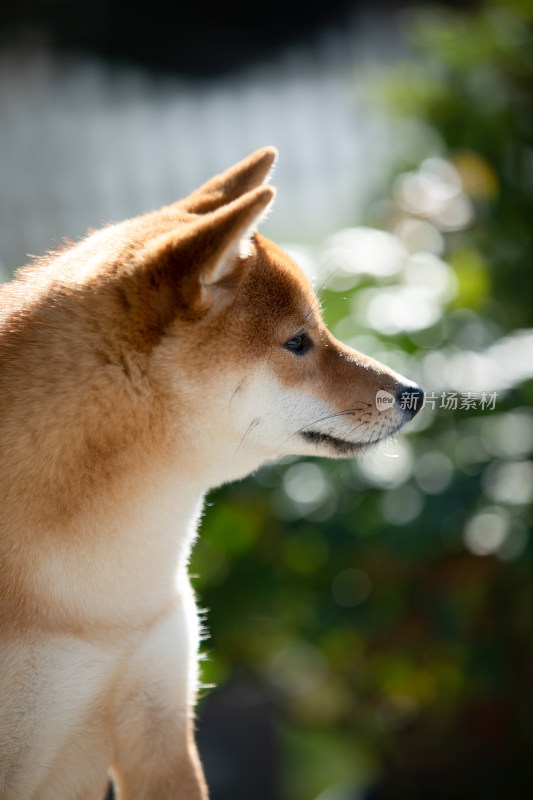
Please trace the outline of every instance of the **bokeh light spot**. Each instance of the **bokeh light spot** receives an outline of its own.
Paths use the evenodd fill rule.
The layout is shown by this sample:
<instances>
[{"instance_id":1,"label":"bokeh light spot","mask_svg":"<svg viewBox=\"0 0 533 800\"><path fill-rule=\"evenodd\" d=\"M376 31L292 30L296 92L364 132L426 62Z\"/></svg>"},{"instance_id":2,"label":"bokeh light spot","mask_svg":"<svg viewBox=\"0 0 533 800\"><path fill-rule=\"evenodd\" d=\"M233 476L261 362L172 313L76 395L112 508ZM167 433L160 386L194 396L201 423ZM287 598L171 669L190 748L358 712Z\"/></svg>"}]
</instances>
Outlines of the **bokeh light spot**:
<instances>
[{"instance_id":1,"label":"bokeh light spot","mask_svg":"<svg viewBox=\"0 0 533 800\"><path fill-rule=\"evenodd\" d=\"M405 525L411 522L418 517L423 507L424 501L421 493L415 486L407 485L389 491L384 494L381 499L381 506L383 517L389 524L396 525Z\"/></svg>"},{"instance_id":2,"label":"bokeh light spot","mask_svg":"<svg viewBox=\"0 0 533 800\"><path fill-rule=\"evenodd\" d=\"M472 517L468 522L465 528L464 535L465 544L471 552L477 555L487 555L495 553L505 542L510 530L510 519L507 513L499 507L490 507Z\"/></svg>"},{"instance_id":3,"label":"bokeh light spot","mask_svg":"<svg viewBox=\"0 0 533 800\"><path fill-rule=\"evenodd\" d=\"M383 487L393 487L400 486L408 480L411 474L413 458L410 446L404 438L396 440L393 445L385 443L374 450L359 460L353 462L354 468L366 479L368 483ZM394 458L391 458L391 446L394 447Z\"/></svg>"},{"instance_id":4,"label":"bokeh light spot","mask_svg":"<svg viewBox=\"0 0 533 800\"><path fill-rule=\"evenodd\" d=\"M495 502L513 505L524 505L530 503L533 499L533 462L529 461L515 462L499 462L495 461L486 468L483 477L483 484L484 490L488 497Z\"/></svg>"},{"instance_id":5,"label":"bokeh light spot","mask_svg":"<svg viewBox=\"0 0 533 800\"><path fill-rule=\"evenodd\" d=\"M414 476L419 487L425 492L429 494L438 494L447 489L453 478L453 464L449 457L440 451L433 450L429 452L423 453L417 458L414 464Z\"/></svg>"},{"instance_id":6,"label":"bokeh light spot","mask_svg":"<svg viewBox=\"0 0 533 800\"><path fill-rule=\"evenodd\" d=\"M365 601L371 593L372 587L372 582L368 575L360 569L351 568L343 570L337 574L332 583L331 591L333 598L338 605L345 607L353 607L359 605Z\"/></svg>"}]
</instances>

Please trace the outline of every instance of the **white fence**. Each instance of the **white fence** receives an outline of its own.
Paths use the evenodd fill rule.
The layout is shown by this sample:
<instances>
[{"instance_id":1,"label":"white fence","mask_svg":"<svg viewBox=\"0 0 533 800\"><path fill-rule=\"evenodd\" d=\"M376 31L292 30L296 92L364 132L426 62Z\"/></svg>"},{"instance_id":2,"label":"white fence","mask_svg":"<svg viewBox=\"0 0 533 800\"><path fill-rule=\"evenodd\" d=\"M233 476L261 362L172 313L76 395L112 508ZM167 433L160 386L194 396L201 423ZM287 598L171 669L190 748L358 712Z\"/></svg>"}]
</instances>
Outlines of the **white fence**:
<instances>
[{"instance_id":1,"label":"white fence","mask_svg":"<svg viewBox=\"0 0 533 800\"><path fill-rule=\"evenodd\" d=\"M266 232L283 239L312 241L341 226L360 221L364 204L382 175L393 139L383 118L363 101L360 86L365 61L356 35L349 32L323 37L311 50L289 51L272 63L232 77L201 83L173 78L156 78L130 67L112 67L88 58L58 58L43 50L10 50L0 54L0 260L9 270L28 260L26 254L40 254L67 238L76 239L89 229L155 208L183 196L208 177L264 144L276 144L281 154L274 181L279 190L275 209L265 226ZM374 58L384 43L371 47Z\"/></svg>"}]
</instances>

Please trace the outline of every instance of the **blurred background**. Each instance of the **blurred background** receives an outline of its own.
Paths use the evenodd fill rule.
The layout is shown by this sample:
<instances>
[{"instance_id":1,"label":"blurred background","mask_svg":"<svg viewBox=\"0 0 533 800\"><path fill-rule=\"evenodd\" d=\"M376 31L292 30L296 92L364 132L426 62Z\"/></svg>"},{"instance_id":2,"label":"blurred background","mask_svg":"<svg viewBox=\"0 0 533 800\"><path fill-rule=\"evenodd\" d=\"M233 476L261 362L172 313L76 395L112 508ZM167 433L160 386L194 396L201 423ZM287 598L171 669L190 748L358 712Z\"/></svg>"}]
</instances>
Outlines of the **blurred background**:
<instances>
[{"instance_id":1,"label":"blurred background","mask_svg":"<svg viewBox=\"0 0 533 800\"><path fill-rule=\"evenodd\" d=\"M423 384L429 399L407 433L357 461L295 460L265 467L253 478L211 493L191 568L201 607L208 609L198 736L213 800L367 800L533 797L533 545L531 537L533 486L533 241L533 3L521 0L412 5L395 1L272 2L257 9L214 3L25 0L1 5L0 17L0 269L4 280L29 257L98 226L169 203L258 147L274 143L281 153L274 177L279 199L262 231L284 244L315 281L329 326L338 337Z\"/></svg>"}]
</instances>

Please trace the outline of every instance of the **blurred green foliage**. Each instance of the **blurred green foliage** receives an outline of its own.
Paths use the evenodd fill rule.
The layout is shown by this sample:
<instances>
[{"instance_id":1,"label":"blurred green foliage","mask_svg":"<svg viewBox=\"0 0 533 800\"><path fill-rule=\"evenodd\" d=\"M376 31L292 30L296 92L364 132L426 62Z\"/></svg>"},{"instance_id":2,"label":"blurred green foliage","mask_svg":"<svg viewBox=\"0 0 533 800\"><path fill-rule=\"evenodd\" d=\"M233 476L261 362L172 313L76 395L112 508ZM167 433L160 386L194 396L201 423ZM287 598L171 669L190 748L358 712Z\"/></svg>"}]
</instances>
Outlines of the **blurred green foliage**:
<instances>
[{"instance_id":1,"label":"blurred green foliage","mask_svg":"<svg viewBox=\"0 0 533 800\"><path fill-rule=\"evenodd\" d=\"M280 733L285 761L283 798L308 800L331 787L361 787L381 781L381 797L472 797L525 798L533 795L533 546L531 538L533 483L532 338L519 331L531 324L533 289L531 218L533 186L533 7L525 0L501 0L467 13L439 9L411 11L409 28L415 56L397 67L376 92L398 113L398 163L386 197L374 205L368 223L381 230L385 267L361 266L361 230L328 243L312 256L330 277L322 293L326 321L339 337L422 382L427 392L477 392L475 408L425 408L412 426L413 432L393 445L392 457L366 455L360 462L298 461L265 467L254 479L212 493L191 567L201 604L210 609L203 680L220 684L233 674L252 674L273 689L282 710ZM481 392L498 393L494 407L480 408Z\"/></svg>"}]
</instances>

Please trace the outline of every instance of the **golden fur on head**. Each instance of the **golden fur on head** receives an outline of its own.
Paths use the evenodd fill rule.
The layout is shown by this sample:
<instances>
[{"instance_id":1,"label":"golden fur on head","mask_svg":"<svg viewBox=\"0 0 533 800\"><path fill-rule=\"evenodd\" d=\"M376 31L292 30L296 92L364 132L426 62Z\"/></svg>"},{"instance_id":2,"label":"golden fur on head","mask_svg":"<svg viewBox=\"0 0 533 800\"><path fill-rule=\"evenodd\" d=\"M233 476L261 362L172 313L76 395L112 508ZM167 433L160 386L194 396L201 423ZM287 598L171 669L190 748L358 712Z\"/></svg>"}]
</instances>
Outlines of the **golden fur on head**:
<instances>
[{"instance_id":1,"label":"golden fur on head","mask_svg":"<svg viewBox=\"0 0 533 800\"><path fill-rule=\"evenodd\" d=\"M205 490L247 474L267 460L290 454L348 456L394 432L411 416L393 402L402 390L421 393L401 376L336 341L322 322L316 297L302 271L281 249L254 231L275 193L262 183L275 158L274 148L263 148L173 206L93 233L83 241L26 267L0 294L0 693L9 700L0 707L0 796L5 800L48 800L98 797L110 765L123 800L174 800L179 796L200 800L207 795L189 724L197 679L198 624L185 569ZM394 405L384 411L376 406L376 392L388 391Z\"/></svg>"}]
</instances>

